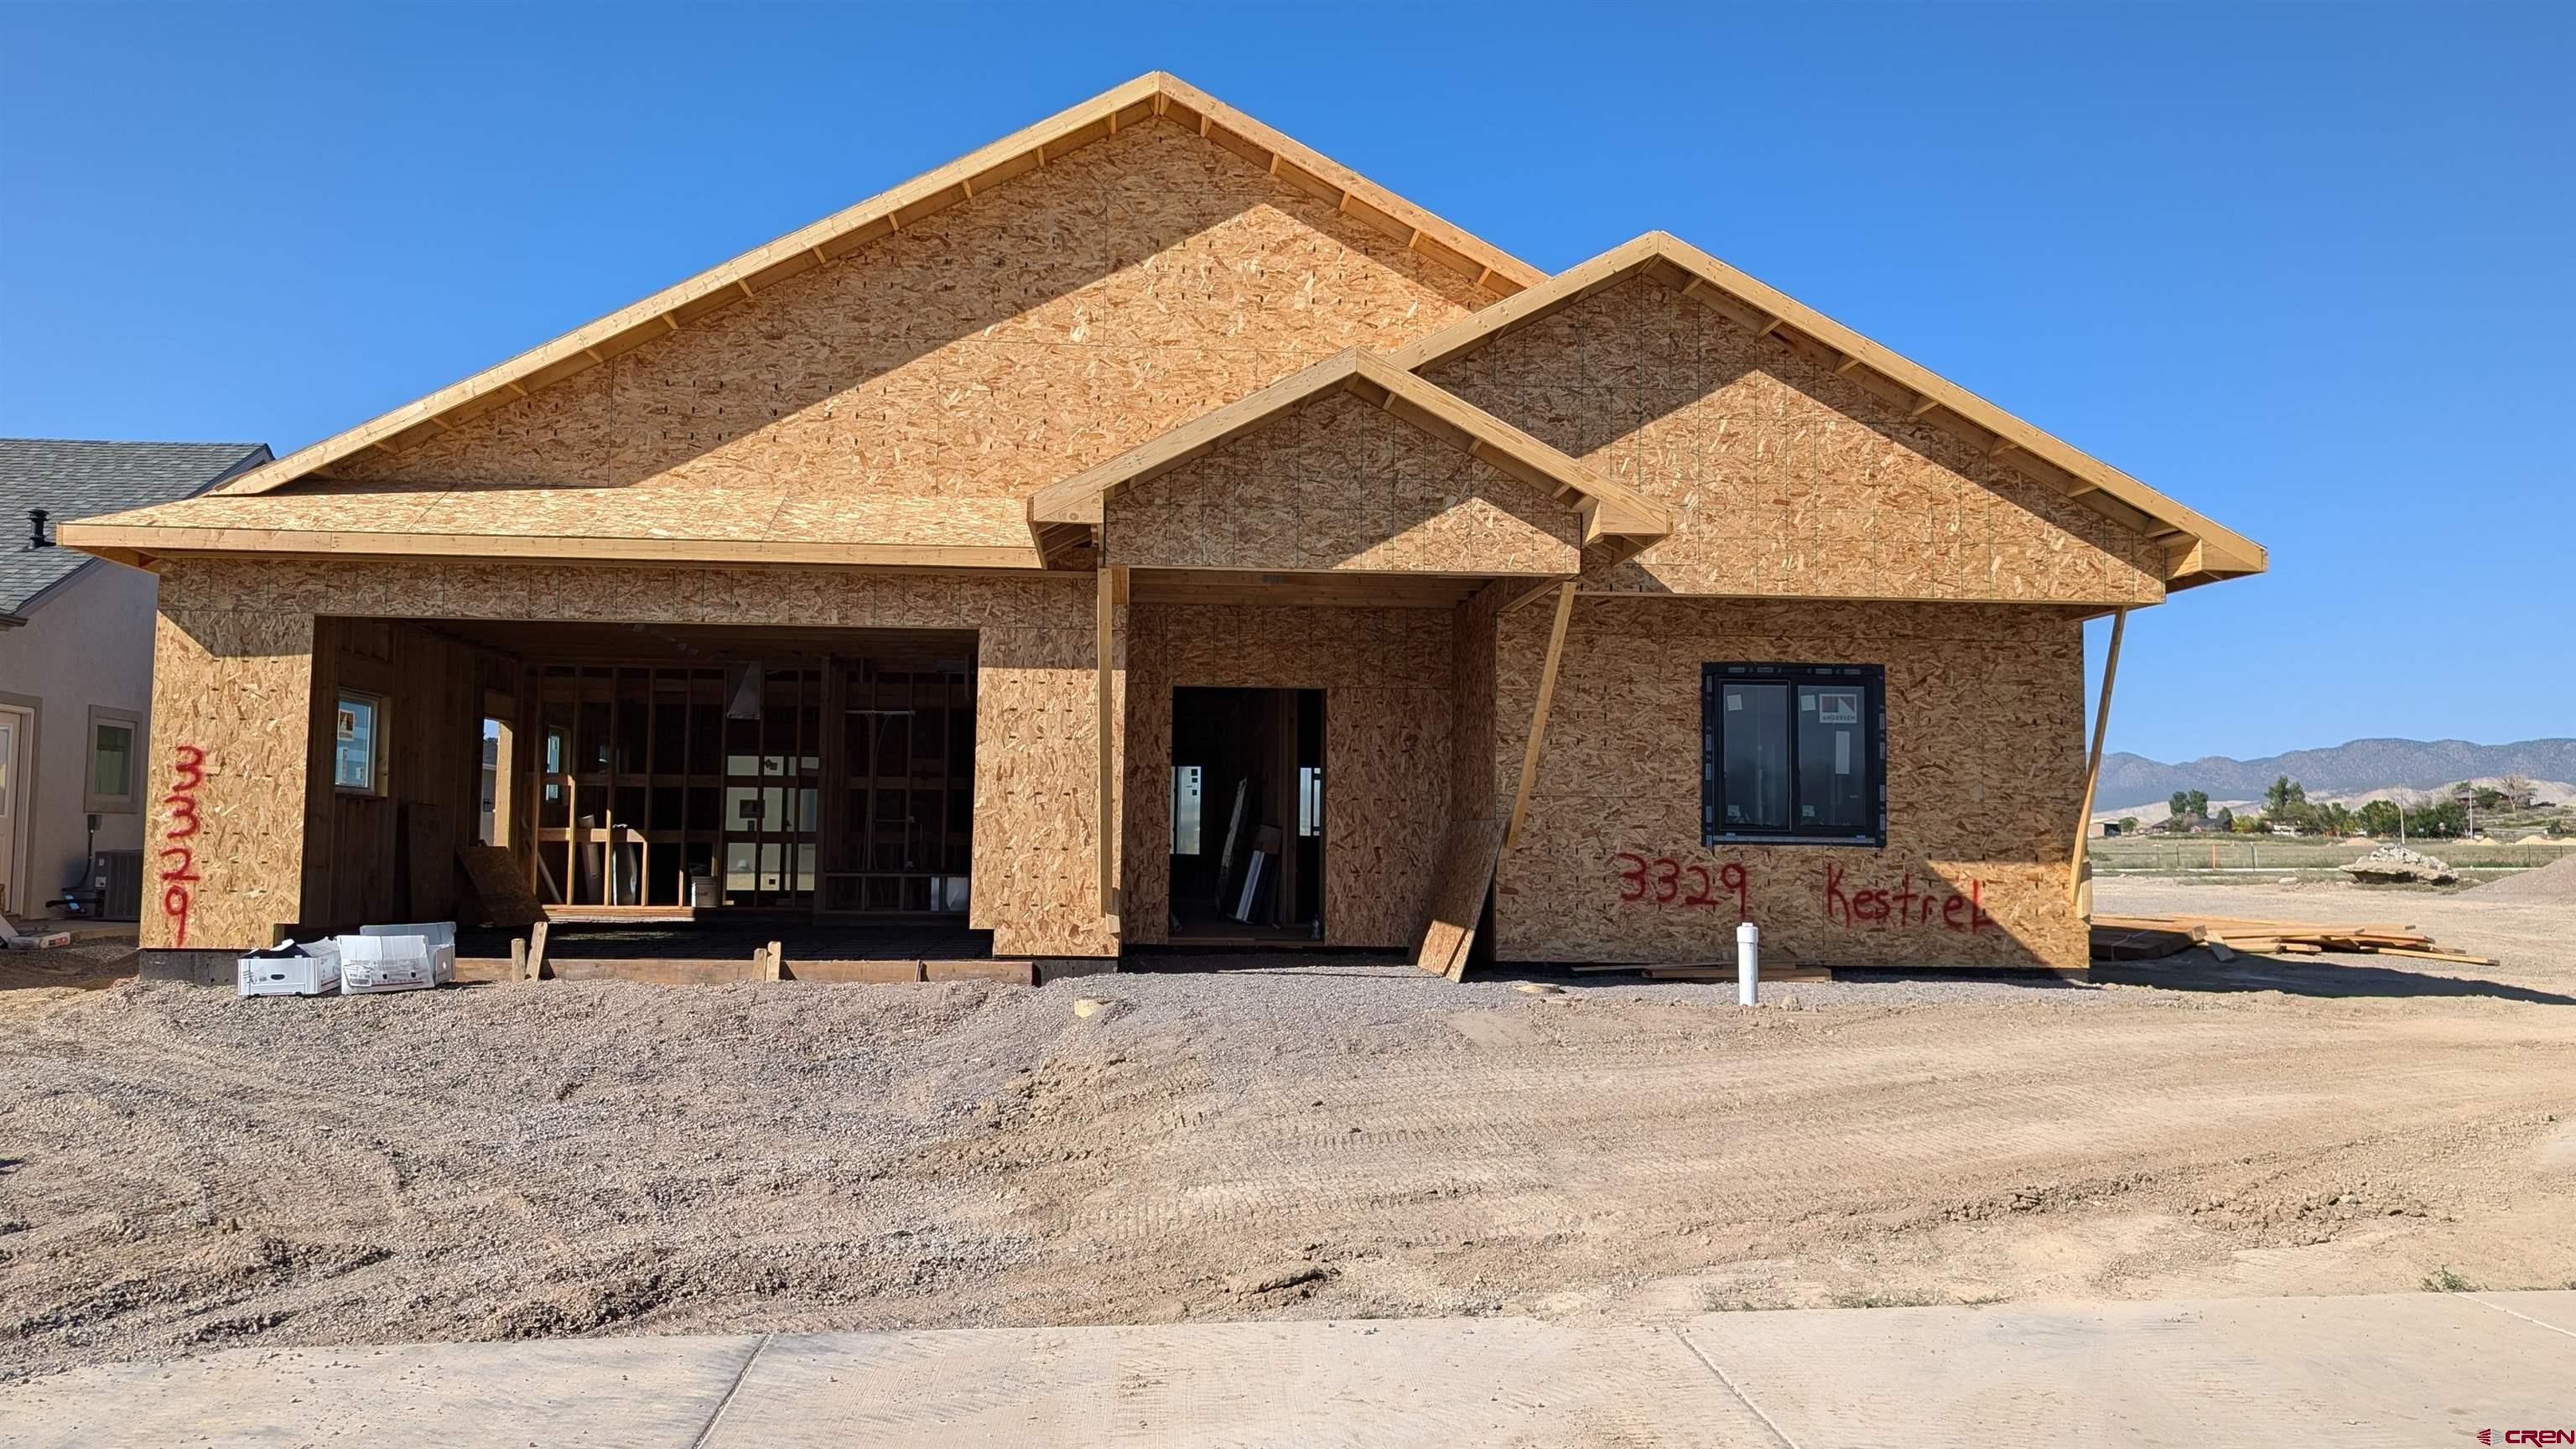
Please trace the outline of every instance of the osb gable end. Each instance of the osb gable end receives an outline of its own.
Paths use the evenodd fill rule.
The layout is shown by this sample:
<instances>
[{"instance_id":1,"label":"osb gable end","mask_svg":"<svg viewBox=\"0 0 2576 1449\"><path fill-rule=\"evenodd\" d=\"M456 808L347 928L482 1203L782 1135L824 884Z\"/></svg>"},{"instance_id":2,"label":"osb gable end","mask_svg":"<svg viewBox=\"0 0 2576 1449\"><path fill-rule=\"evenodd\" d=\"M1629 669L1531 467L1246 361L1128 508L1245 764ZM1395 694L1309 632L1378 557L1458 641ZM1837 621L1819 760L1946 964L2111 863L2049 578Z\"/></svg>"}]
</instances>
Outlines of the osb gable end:
<instances>
[{"instance_id":1,"label":"osb gable end","mask_svg":"<svg viewBox=\"0 0 2576 1449\"><path fill-rule=\"evenodd\" d=\"M1426 378L1563 450L1672 511L1671 536L1586 582L1587 588L1677 594L2152 604L2164 596L2162 551L2145 537L1985 456L1974 446L1795 349L1753 336L1678 292L1640 274L1425 372Z\"/></svg>"},{"instance_id":2,"label":"osb gable end","mask_svg":"<svg viewBox=\"0 0 2576 1449\"><path fill-rule=\"evenodd\" d=\"M1125 940L1143 945L1166 941L1170 890L1172 695L1177 687L1314 688L1324 690L1326 804L1323 897L1327 944L1361 948L1411 947L1422 925L1447 816L1450 769L1451 616L1440 610L1135 604L1129 610L1126 760L1122 818Z\"/></svg>"},{"instance_id":3,"label":"osb gable end","mask_svg":"<svg viewBox=\"0 0 2576 1449\"><path fill-rule=\"evenodd\" d=\"M1499 866L1496 950L1503 959L1665 963L1732 961L1740 903L1760 928L1767 961L1834 966L2083 966L2087 934L2068 897L2068 865L2084 770L2082 642L2077 610L1935 604L1584 598L1572 617L1524 833ZM1701 667L1708 662L1880 663L1886 669L1887 847L1701 845ZM1497 766L1518 768L1551 619L1533 607L1504 615L1499 626Z\"/></svg>"},{"instance_id":4,"label":"osb gable end","mask_svg":"<svg viewBox=\"0 0 2576 1449\"><path fill-rule=\"evenodd\" d=\"M1253 428L1174 471L1126 486L1110 497L1106 509L1105 543L1112 563L1157 567L1525 574L1571 574L1580 567L1581 524L1574 510L1537 487L1347 392L1337 392Z\"/></svg>"},{"instance_id":5,"label":"osb gable end","mask_svg":"<svg viewBox=\"0 0 2576 1449\"><path fill-rule=\"evenodd\" d=\"M730 491L827 499L862 496L1022 497L1348 346L1394 347L1446 324L1490 300L1469 281L1173 123L1137 125L574 376L468 421L410 451L352 458L334 476L460 490L437 510L439 526L470 531L483 511L529 508L529 487L619 487L643 510L723 507Z\"/></svg>"},{"instance_id":6,"label":"osb gable end","mask_svg":"<svg viewBox=\"0 0 2576 1449\"><path fill-rule=\"evenodd\" d=\"M1116 920L1099 913L1095 637L1090 576L1012 577L777 569L591 568L427 561L392 569L360 563L177 559L163 573L155 677L155 769L183 742L207 753L200 897L211 904L190 943L231 949L266 944L271 926L295 919L303 885L306 700L311 688L314 616L977 630L978 654L972 926L991 930L1000 956L1106 956L1118 951ZM146 919L144 945L173 945L168 924Z\"/></svg>"}]
</instances>

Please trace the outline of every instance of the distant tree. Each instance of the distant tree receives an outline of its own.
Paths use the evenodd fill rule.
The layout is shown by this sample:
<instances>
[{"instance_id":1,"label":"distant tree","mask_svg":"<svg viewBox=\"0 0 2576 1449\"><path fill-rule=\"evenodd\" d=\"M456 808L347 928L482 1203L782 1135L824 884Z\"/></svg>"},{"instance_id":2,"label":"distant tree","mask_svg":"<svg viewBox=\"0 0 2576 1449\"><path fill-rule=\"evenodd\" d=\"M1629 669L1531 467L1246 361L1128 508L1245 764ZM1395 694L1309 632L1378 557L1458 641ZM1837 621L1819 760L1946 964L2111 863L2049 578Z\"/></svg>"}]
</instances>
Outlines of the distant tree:
<instances>
[{"instance_id":1,"label":"distant tree","mask_svg":"<svg viewBox=\"0 0 2576 1449\"><path fill-rule=\"evenodd\" d=\"M2215 825L2224 830L2232 830L2234 826L2234 815L2231 807L2221 806L2214 817L2210 817Z\"/></svg>"},{"instance_id":2,"label":"distant tree","mask_svg":"<svg viewBox=\"0 0 2576 1449\"><path fill-rule=\"evenodd\" d=\"M2179 789L2171 793L2169 800L2169 818L2175 820L2187 819L2192 813L2189 792Z\"/></svg>"},{"instance_id":3,"label":"distant tree","mask_svg":"<svg viewBox=\"0 0 2576 1449\"><path fill-rule=\"evenodd\" d=\"M2256 834L2267 833L2269 829L2268 817L2251 814L2230 819L2228 827L2231 833L2244 834Z\"/></svg>"},{"instance_id":4,"label":"distant tree","mask_svg":"<svg viewBox=\"0 0 2576 1449\"><path fill-rule=\"evenodd\" d=\"M2141 828L2141 823L2137 816L2124 816L2117 823L2121 835L2132 835L2138 833Z\"/></svg>"},{"instance_id":5,"label":"distant tree","mask_svg":"<svg viewBox=\"0 0 2576 1449\"><path fill-rule=\"evenodd\" d=\"M2349 834L2355 828L2355 816L2351 808L2337 802L2311 807L2316 828L2326 834L2335 835Z\"/></svg>"},{"instance_id":6,"label":"distant tree","mask_svg":"<svg viewBox=\"0 0 2576 1449\"><path fill-rule=\"evenodd\" d=\"M2409 836L2423 838L2452 838L2461 835L2467 826L2467 811L2457 798L2442 798L2406 812L2405 827Z\"/></svg>"},{"instance_id":7,"label":"distant tree","mask_svg":"<svg viewBox=\"0 0 2576 1449\"><path fill-rule=\"evenodd\" d=\"M2360 828L2372 836L2394 836L2400 832L2401 808L2397 803L2384 799L2374 799L2364 803L2355 815Z\"/></svg>"},{"instance_id":8,"label":"distant tree","mask_svg":"<svg viewBox=\"0 0 2576 1449\"><path fill-rule=\"evenodd\" d=\"M2294 808L2306 804L2304 785L2282 773L2266 792L2266 815L2278 819L2286 818Z\"/></svg>"},{"instance_id":9,"label":"distant tree","mask_svg":"<svg viewBox=\"0 0 2576 1449\"><path fill-rule=\"evenodd\" d=\"M2209 799L2207 793L2201 790L2194 790L2187 793L2188 813L2196 818L2209 818Z\"/></svg>"},{"instance_id":10,"label":"distant tree","mask_svg":"<svg viewBox=\"0 0 2576 1449\"><path fill-rule=\"evenodd\" d=\"M2511 807L2509 796L2501 790L2485 787L2477 787L2471 793L2476 808L2482 811L2493 812Z\"/></svg>"},{"instance_id":11,"label":"distant tree","mask_svg":"<svg viewBox=\"0 0 2576 1449\"><path fill-rule=\"evenodd\" d=\"M2536 788L2530 779L2517 773L2506 775L2499 783L2499 790L2506 800L2506 808L2518 810L2531 808Z\"/></svg>"}]
</instances>

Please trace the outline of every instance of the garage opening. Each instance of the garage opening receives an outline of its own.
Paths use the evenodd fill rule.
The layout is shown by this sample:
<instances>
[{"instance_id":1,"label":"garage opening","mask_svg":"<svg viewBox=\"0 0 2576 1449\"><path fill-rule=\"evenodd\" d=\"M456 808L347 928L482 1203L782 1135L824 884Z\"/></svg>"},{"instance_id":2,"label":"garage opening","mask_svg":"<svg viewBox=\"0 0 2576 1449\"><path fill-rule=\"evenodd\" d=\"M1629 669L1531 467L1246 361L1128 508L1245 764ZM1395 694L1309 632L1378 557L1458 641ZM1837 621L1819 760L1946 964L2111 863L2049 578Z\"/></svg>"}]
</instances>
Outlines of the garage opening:
<instances>
[{"instance_id":1,"label":"garage opening","mask_svg":"<svg viewBox=\"0 0 2576 1449\"><path fill-rule=\"evenodd\" d=\"M829 940L833 955L864 955L876 935L900 953L975 957L990 948L965 926L972 852L976 640L972 632L327 619L334 779L323 899L338 926L490 909L483 896L505 888L557 923L629 927L615 944L625 954L733 955L734 938Z\"/></svg>"},{"instance_id":2,"label":"garage opening","mask_svg":"<svg viewBox=\"0 0 2576 1449\"><path fill-rule=\"evenodd\" d=\"M1168 938L1176 946L1320 941L1324 933L1324 691L1305 689L1178 688L1173 694L1171 863Z\"/></svg>"}]
</instances>

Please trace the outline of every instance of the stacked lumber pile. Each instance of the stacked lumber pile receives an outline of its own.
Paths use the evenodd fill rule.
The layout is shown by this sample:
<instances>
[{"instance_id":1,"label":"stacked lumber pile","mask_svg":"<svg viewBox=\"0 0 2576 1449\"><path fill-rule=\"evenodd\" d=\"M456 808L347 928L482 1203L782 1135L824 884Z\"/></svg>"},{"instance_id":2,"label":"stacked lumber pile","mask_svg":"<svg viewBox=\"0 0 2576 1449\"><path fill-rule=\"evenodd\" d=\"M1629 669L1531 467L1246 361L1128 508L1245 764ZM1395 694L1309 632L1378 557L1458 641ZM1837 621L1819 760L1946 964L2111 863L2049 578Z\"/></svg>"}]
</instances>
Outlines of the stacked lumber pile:
<instances>
[{"instance_id":1,"label":"stacked lumber pile","mask_svg":"<svg viewBox=\"0 0 2576 1449\"><path fill-rule=\"evenodd\" d=\"M2197 915L2141 916L2096 913L2092 918L2092 956L2098 960L2131 961L2157 959L2202 945L2224 962L2239 954L2274 955L2311 955L2329 952L2392 955L2466 965L2495 966L2495 959L2438 948L2431 937L2404 924L2382 923L2340 925Z\"/></svg>"}]
</instances>

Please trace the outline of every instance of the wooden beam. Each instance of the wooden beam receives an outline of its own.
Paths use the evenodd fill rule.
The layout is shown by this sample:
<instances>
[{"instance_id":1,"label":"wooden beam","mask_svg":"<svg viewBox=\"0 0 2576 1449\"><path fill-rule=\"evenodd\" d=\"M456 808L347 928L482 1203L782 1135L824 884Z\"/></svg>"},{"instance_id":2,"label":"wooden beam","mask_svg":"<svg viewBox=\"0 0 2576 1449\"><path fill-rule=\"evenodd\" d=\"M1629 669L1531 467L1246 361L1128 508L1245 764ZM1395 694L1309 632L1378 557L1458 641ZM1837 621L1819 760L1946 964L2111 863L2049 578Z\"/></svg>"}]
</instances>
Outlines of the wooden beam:
<instances>
[{"instance_id":1,"label":"wooden beam","mask_svg":"<svg viewBox=\"0 0 2576 1449\"><path fill-rule=\"evenodd\" d=\"M2105 744L2109 712L2128 610L2123 608L2115 612L2098 703L2076 832L2070 875L2070 902L2080 917L2089 920L2091 889L2087 849L2090 826L2089 816L2096 793Z\"/></svg>"},{"instance_id":2,"label":"wooden beam","mask_svg":"<svg viewBox=\"0 0 2576 1449\"><path fill-rule=\"evenodd\" d=\"M1563 649L1576 596L1576 583L1570 579L1559 586L1560 590L1529 732L1519 784L1503 838L1504 849L1510 849L1517 841L1534 785L1547 721L1560 670Z\"/></svg>"}]
</instances>

